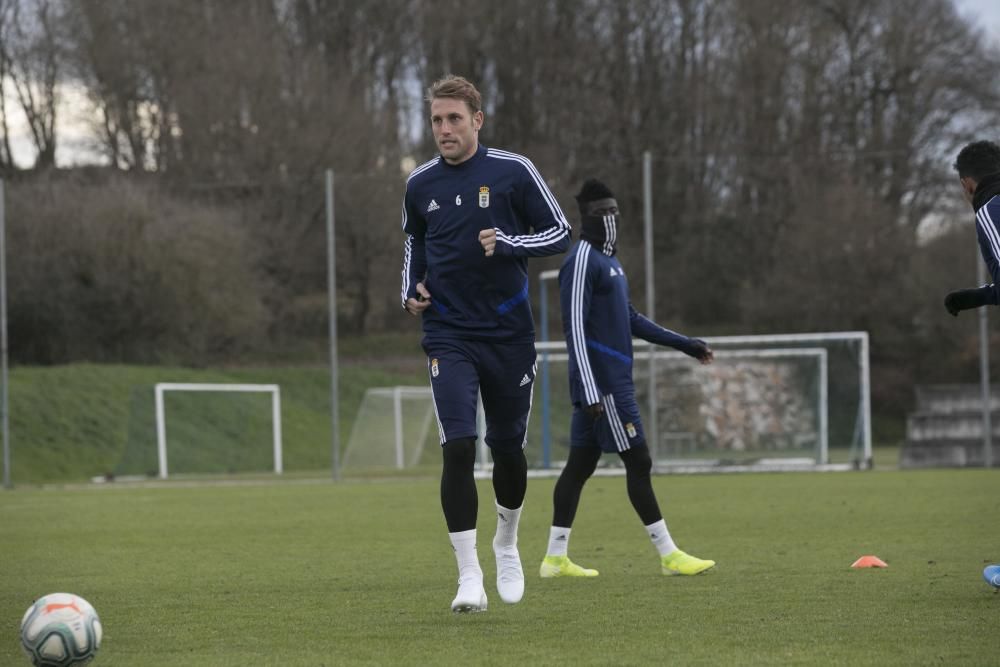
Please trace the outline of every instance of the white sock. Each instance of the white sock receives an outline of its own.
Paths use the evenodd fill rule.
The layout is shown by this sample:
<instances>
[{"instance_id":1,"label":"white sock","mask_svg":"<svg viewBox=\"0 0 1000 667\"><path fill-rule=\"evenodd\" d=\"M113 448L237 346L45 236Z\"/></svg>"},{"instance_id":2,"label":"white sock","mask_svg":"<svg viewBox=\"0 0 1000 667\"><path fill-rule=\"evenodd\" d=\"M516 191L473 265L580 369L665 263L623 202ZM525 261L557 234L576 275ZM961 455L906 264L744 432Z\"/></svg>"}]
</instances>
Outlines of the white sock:
<instances>
[{"instance_id":1,"label":"white sock","mask_svg":"<svg viewBox=\"0 0 1000 667\"><path fill-rule=\"evenodd\" d=\"M659 552L660 556L664 556L676 550L677 547L672 538L666 525L665 520L662 519L645 527L653 544Z\"/></svg>"},{"instance_id":2,"label":"white sock","mask_svg":"<svg viewBox=\"0 0 1000 667\"><path fill-rule=\"evenodd\" d=\"M548 547L546 555L551 556L566 556L568 551L568 545L571 529L568 527L563 527L551 526Z\"/></svg>"},{"instance_id":3,"label":"white sock","mask_svg":"<svg viewBox=\"0 0 1000 667\"><path fill-rule=\"evenodd\" d=\"M524 505L516 509L509 509L502 506L498 503L495 503L498 517L497 520L497 529L493 544L495 550L499 550L507 548L516 549L517 545L517 537L519 520Z\"/></svg>"},{"instance_id":4,"label":"white sock","mask_svg":"<svg viewBox=\"0 0 1000 667\"><path fill-rule=\"evenodd\" d=\"M459 573L459 580L476 579L482 580L483 576L478 559L476 544L476 529L449 533L449 538L455 552Z\"/></svg>"}]
</instances>

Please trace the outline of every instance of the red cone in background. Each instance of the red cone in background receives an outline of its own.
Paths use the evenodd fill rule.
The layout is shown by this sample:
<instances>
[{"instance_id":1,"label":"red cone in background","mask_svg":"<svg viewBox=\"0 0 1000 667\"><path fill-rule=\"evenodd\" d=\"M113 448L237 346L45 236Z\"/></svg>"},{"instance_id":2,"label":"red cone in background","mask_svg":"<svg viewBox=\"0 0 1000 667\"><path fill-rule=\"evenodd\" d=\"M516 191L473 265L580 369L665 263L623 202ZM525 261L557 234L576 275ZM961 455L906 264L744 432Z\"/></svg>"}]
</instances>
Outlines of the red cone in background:
<instances>
[{"instance_id":1,"label":"red cone in background","mask_svg":"<svg viewBox=\"0 0 1000 667\"><path fill-rule=\"evenodd\" d=\"M850 566L853 568L871 568L875 567L884 568L889 567L886 563L876 556L872 555L867 555L859 558Z\"/></svg>"}]
</instances>

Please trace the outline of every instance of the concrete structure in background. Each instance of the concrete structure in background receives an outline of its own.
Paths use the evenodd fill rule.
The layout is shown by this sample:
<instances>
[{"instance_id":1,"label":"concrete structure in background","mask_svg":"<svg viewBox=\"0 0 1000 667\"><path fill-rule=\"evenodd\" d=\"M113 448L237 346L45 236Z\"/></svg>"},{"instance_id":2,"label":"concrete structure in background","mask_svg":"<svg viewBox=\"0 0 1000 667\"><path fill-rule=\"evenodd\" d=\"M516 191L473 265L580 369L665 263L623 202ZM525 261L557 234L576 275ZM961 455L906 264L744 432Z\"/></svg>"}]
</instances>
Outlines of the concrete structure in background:
<instances>
[{"instance_id":1,"label":"concrete structure in background","mask_svg":"<svg viewBox=\"0 0 1000 667\"><path fill-rule=\"evenodd\" d=\"M985 466L987 462L984 440L983 402L980 385L975 384L920 385L916 389L917 409L907 417L906 440L900 454L900 468ZM991 415L992 443L1000 441L1000 387L993 385L989 407ZM992 460L997 461L1000 450L993 444Z\"/></svg>"}]
</instances>

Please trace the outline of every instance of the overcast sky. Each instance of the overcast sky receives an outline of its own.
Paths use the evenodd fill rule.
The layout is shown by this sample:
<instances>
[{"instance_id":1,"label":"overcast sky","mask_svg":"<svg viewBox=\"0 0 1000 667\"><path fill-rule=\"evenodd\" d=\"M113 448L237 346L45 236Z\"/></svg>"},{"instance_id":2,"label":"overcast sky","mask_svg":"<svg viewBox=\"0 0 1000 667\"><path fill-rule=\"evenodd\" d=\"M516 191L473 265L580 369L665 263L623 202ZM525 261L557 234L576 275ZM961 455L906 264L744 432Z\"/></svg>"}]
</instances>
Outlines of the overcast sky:
<instances>
[{"instance_id":1,"label":"overcast sky","mask_svg":"<svg viewBox=\"0 0 1000 667\"><path fill-rule=\"evenodd\" d=\"M982 22L982 27L992 39L995 44L1000 44L1000 0L955 0L960 13L977 19Z\"/></svg>"}]
</instances>

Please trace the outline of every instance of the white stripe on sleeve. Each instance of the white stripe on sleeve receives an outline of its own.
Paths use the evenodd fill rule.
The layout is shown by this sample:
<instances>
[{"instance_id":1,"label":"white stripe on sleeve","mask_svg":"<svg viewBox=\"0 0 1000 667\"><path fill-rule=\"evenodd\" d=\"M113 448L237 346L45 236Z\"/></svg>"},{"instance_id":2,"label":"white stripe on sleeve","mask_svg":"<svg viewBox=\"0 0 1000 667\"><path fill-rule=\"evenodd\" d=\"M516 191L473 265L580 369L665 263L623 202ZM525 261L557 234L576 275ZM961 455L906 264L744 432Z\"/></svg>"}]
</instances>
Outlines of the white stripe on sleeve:
<instances>
[{"instance_id":1,"label":"white stripe on sleeve","mask_svg":"<svg viewBox=\"0 0 1000 667\"><path fill-rule=\"evenodd\" d=\"M571 332L576 360L588 406L599 402L600 396L589 360L586 344L584 328L583 299L583 289L586 277L588 257L591 246L587 243L580 243L578 247L577 255L574 262L572 287L571 292Z\"/></svg>"},{"instance_id":2,"label":"white stripe on sleeve","mask_svg":"<svg viewBox=\"0 0 1000 667\"><path fill-rule=\"evenodd\" d=\"M408 234L404 246L404 259L402 273L402 284L401 299L404 309L406 306L407 296L410 286L410 269L412 257L412 244L413 236Z\"/></svg>"},{"instance_id":3,"label":"white stripe on sleeve","mask_svg":"<svg viewBox=\"0 0 1000 667\"><path fill-rule=\"evenodd\" d=\"M977 219L981 228L988 239L995 259L1000 260L1000 235L990 216L986 204L977 212Z\"/></svg>"},{"instance_id":4,"label":"white stripe on sleeve","mask_svg":"<svg viewBox=\"0 0 1000 667\"><path fill-rule=\"evenodd\" d=\"M553 218L559 226L568 230L570 226L557 202L557 201L532 163L526 158L518 154L491 148L487 152L488 156L500 159L512 160L521 164L529 174L536 185L543 199L548 206Z\"/></svg>"}]
</instances>

